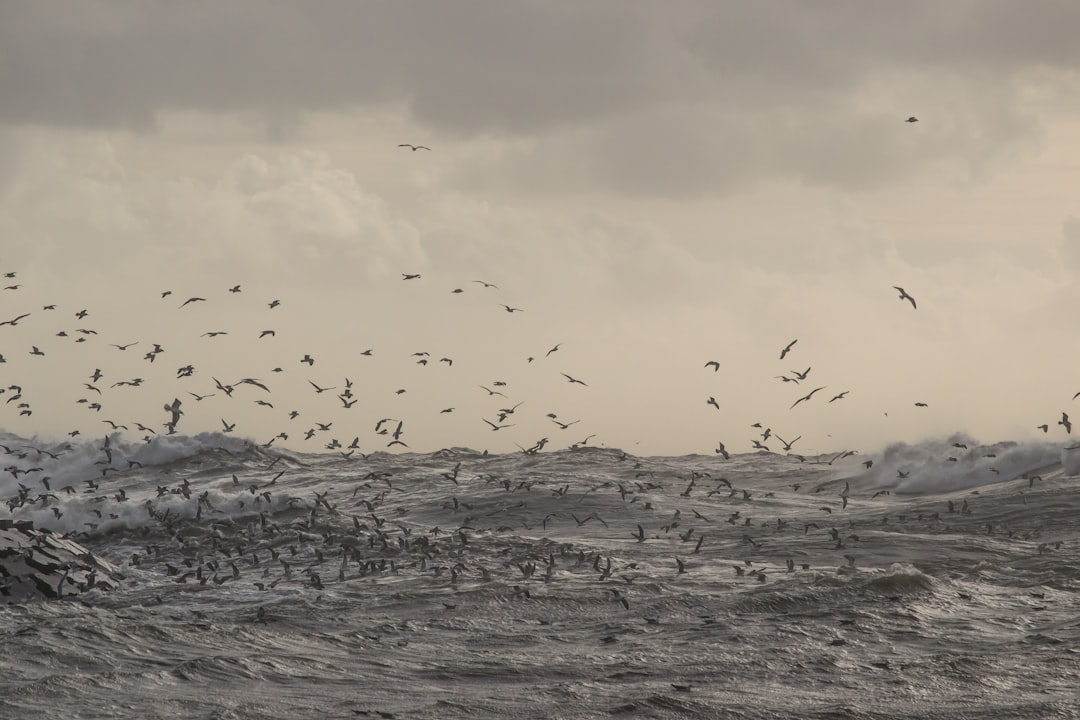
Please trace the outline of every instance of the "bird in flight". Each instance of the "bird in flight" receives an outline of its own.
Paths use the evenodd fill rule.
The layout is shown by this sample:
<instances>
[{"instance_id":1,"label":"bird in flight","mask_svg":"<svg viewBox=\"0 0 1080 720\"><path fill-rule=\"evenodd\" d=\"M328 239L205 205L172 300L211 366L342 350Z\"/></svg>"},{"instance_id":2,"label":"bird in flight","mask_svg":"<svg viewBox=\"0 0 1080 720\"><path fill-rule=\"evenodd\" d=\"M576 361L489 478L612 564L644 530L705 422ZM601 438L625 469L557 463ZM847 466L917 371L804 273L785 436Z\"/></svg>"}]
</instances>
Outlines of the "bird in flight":
<instances>
[{"instance_id":1,"label":"bird in flight","mask_svg":"<svg viewBox=\"0 0 1080 720\"><path fill-rule=\"evenodd\" d=\"M903 122L912 123L919 122L918 118L914 116L910 116Z\"/></svg>"},{"instance_id":2,"label":"bird in flight","mask_svg":"<svg viewBox=\"0 0 1080 720\"><path fill-rule=\"evenodd\" d=\"M915 299L911 296L901 287L897 286L892 287L900 292L899 299L904 300L908 300L913 305L913 309L917 309L916 303Z\"/></svg>"},{"instance_id":3,"label":"bird in flight","mask_svg":"<svg viewBox=\"0 0 1080 720\"><path fill-rule=\"evenodd\" d=\"M560 373L571 383L575 383L580 384L587 387L586 383L578 379L576 379L569 375L565 373Z\"/></svg>"},{"instance_id":4,"label":"bird in flight","mask_svg":"<svg viewBox=\"0 0 1080 720\"><path fill-rule=\"evenodd\" d=\"M412 274L402 273L403 280L409 280L422 278L420 274Z\"/></svg>"},{"instance_id":5,"label":"bird in flight","mask_svg":"<svg viewBox=\"0 0 1080 720\"><path fill-rule=\"evenodd\" d=\"M830 403L844 398L850 391L845 390L835 396L829 400Z\"/></svg>"},{"instance_id":6,"label":"bird in flight","mask_svg":"<svg viewBox=\"0 0 1080 720\"><path fill-rule=\"evenodd\" d=\"M1072 426L1067 413L1063 412L1061 420L1057 423L1065 427L1067 434L1071 434L1071 430Z\"/></svg>"},{"instance_id":7,"label":"bird in flight","mask_svg":"<svg viewBox=\"0 0 1080 720\"><path fill-rule=\"evenodd\" d=\"M712 360L705 363L704 367L708 368L709 366L713 367L714 373L718 371L720 366L718 361Z\"/></svg>"},{"instance_id":8,"label":"bird in flight","mask_svg":"<svg viewBox=\"0 0 1080 720\"><path fill-rule=\"evenodd\" d=\"M418 150L426 150L430 151L431 149L429 147L421 145L415 145L407 143L403 143L398 145L398 147L408 147L414 152Z\"/></svg>"},{"instance_id":9,"label":"bird in flight","mask_svg":"<svg viewBox=\"0 0 1080 720\"><path fill-rule=\"evenodd\" d=\"M793 409L797 405L802 402L807 401L817 392L824 388L824 386L813 389L811 392L795 401L789 409Z\"/></svg>"},{"instance_id":10,"label":"bird in flight","mask_svg":"<svg viewBox=\"0 0 1080 720\"><path fill-rule=\"evenodd\" d=\"M28 317L31 313L26 313L12 319L12 320L0 322L0 326L5 325L10 325L14 326L18 324L18 322L24 318Z\"/></svg>"},{"instance_id":11,"label":"bird in flight","mask_svg":"<svg viewBox=\"0 0 1080 720\"><path fill-rule=\"evenodd\" d=\"M796 339L790 342L782 351L780 355L780 359L783 360L790 351L797 341Z\"/></svg>"}]
</instances>

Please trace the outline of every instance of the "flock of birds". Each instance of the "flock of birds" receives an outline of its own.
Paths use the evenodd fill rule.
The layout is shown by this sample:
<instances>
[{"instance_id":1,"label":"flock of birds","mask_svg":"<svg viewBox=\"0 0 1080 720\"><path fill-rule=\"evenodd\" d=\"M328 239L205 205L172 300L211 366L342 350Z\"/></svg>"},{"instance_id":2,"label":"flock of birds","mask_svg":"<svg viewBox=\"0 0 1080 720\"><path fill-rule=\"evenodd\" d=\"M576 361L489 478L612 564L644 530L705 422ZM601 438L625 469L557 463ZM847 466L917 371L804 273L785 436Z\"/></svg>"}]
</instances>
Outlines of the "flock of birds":
<instances>
[{"instance_id":1,"label":"flock of birds","mask_svg":"<svg viewBox=\"0 0 1080 720\"><path fill-rule=\"evenodd\" d=\"M175 434L185 414L185 400L177 396L163 403L166 420L160 423L124 422L109 419L101 421L113 430L142 432L144 441L151 441L161 427L164 434ZM229 398L243 386L257 388L270 396L269 384L249 376L225 383L212 376L213 388L205 387L199 392L188 390L186 395L199 402L219 394ZM99 382L106 377L101 369L95 368L81 385L85 395L76 401L99 414L105 408L103 388ZM24 383L8 381L0 390L5 408L13 408L19 417L30 417L34 411L29 399L24 397ZM376 422L374 434L391 437L385 447L409 447L403 439L404 419L385 417ZM480 418L493 432L515 426L508 420L522 403L498 409L494 419ZM761 437L751 440L752 450L770 451L764 443L774 436L788 454L801 436L787 442L756 422L753 426L762 429ZM358 403L352 380L345 378L344 385L336 396L342 409L348 410ZM97 334L97 330L79 326L70 337L66 329L59 329L54 335L63 338L72 337L75 343L91 342ZM360 448L360 435L346 445L333 438L323 447L341 452L347 457ZM32 322L33 311L26 311L0 322L0 330ZM507 399L505 382L496 381L478 386L489 396ZM785 383L799 384L809 378L811 366L804 370L776 376ZM792 401L789 410L810 402L827 386L818 386ZM330 429L331 422L317 422L302 433L305 441ZM137 377L113 381L107 389L142 386L144 378ZM547 413L547 419L564 431L581 420L564 421L555 413ZM154 343L143 357L150 364L166 351L161 344ZM901 301L909 302L913 310L918 308L916 300L904 287L894 286ZM188 364L177 369L176 380L191 378L196 372L194 365ZM338 390L338 386L323 385L309 379L308 383L318 395ZM550 440L545 436L527 447L517 446L524 452L531 453L543 448ZM30 346L29 355L45 357L44 340ZM397 146L415 152L432 150L428 146L402 142ZM207 301L206 297L192 296L180 303L179 309ZM561 376L571 384L588 387L586 381L562 371ZM237 423L221 418L221 433L236 432ZM288 441L290 430L281 430L264 445L269 446L277 440ZM413 353L416 364L427 365L431 359L427 352ZM1056 422L1069 434L1072 428L1067 412ZM780 360L784 360L798 341L793 340L780 351ZM110 345L122 352L140 343L136 341ZM843 400L851 391L845 390L831 396L827 403ZM18 291L23 287L19 282L11 282L3 288L4 292ZM510 314L523 312L522 308L500 303L504 311ZM258 339L277 336L274 329L265 329L258 333ZM401 273L404 281L421 280L420 273ZM722 441L714 451L726 458L730 455ZM253 401L258 405L274 408L267 396ZM596 435L589 435L569 447L585 446ZM717 410L722 408L715 396L709 396L706 402ZM203 337L212 338L229 333L214 330L203 333ZM81 308L74 317L81 321L88 317L90 311ZM497 285L481 280L473 280L486 289L498 289ZM299 360L310 367L316 362L310 353ZM720 361L710 360L704 366L719 372ZM15 281L18 273L11 271L4 273L4 280ZM274 299L266 304L271 311L281 305L280 300ZM241 285L232 285L227 291L233 295L241 292ZM453 358L441 357L437 362L453 366ZM544 358L561 349L561 342L546 352ZM287 413L290 421L301 415L297 409ZM42 306L42 311L56 311L55 303ZM1051 424L1045 423L1036 427L1047 433ZM82 433L80 428L68 432L72 438ZM454 406L439 410L444 414L454 412ZM167 290L160 294L163 300L173 294ZM917 123L919 118L911 116L904 122ZM926 402L915 402L916 407L929 407ZM273 368L274 373L285 372L281 366ZM458 294L465 290L456 287L451 293ZM369 357L373 351L369 349L360 354ZM7 361L0 353L0 364ZM400 387L395 394L407 392Z\"/></svg>"}]
</instances>

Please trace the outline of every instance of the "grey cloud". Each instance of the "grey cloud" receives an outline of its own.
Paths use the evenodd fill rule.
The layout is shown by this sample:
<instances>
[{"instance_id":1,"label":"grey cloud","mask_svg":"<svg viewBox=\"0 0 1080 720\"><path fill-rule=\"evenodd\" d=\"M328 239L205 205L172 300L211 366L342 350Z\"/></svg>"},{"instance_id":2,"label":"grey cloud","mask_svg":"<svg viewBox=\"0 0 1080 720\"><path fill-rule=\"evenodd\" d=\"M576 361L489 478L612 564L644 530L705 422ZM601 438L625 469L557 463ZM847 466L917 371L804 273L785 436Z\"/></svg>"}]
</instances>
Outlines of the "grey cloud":
<instances>
[{"instance_id":1,"label":"grey cloud","mask_svg":"<svg viewBox=\"0 0 1080 720\"><path fill-rule=\"evenodd\" d=\"M973 177L1039 134L1036 120L1017 109L1019 94L1036 70L1071 70L1080 64L1080 49L1068 30L1080 24L1080 5L1067 2L835 2L686 2L664 9L653 3L608 0L585 5L539 2L261 2L238 0L213 7L184 3L6 3L0 15L0 123L150 130L163 112L260 113L274 139L300 131L306 112L345 112L385 105L404 108L433 137L526 139L533 150L466 169L450 178L488 190L504 187L560 193L597 185L628 194L680 195L737 188L765 177L789 177L850 189L882 185L942 159L958 161ZM900 125L909 113L925 117L918 129Z\"/></svg>"},{"instance_id":2,"label":"grey cloud","mask_svg":"<svg viewBox=\"0 0 1080 720\"><path fill-rule=\"evenodd\" d=\"M590 120L674 99L721 98L747 86L760 103L813 107L831 93L846 91L891 66L924 71L1010 71L1035 66L1076 66L1080 52L1069 30L1080 22L1080 6L1067 2L839 3L682 3L664 12L650 2L612 2L587 4L475 2L438 3L256 2L239 0L213 7L189 3L6 3L0 11L0 91L6 100L0 113L7 122L141 126L163 109L301 111L393 101L408 102L422 122L464 133L495 129L519 132Z\"/></svg>"}]
</instances>

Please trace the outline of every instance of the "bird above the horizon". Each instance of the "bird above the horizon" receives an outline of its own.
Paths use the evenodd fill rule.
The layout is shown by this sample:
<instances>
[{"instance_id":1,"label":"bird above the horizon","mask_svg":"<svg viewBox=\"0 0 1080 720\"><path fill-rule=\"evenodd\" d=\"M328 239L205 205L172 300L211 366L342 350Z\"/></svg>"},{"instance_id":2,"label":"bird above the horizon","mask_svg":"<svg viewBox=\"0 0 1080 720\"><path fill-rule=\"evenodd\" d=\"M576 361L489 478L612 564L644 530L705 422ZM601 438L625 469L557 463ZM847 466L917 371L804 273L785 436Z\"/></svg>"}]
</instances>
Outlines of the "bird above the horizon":
<instances>
[{"instance_id":1,"label":"bird above the horizon","mask_svg":"<svg viewBox=\"0 0 1080 720\"><path fill-rule=\"evenodd\" d=\"M569 375L565 373L560 373L571 383L580 384L587 387L586 383Z\"/></svg>"},{"instance_id":2,"label":"bird above the horizon","mask_svg":"<svg viewBox=\"0 0 1080 720\"><path fill-rule=\"evenodd\" d=\"M917 309L916 303L915 299L911 296L901 287L896 286L892 286L900 292L899 299L904 300L908 300L912 305L913 309Z\"/></svg>"},{"instance_id":3,"label":"bird above the horizon","mask_svg":"<svg viewBox=\"0 0 1080 720\"><path fill-rule=\"evenodd\" d=\"M415 145L407 143L403 143L398 145L398 147L408 147L414 152L418 150L426 150L430 151L431 149L429 147L421 145Z\"/></svg>"},{"instance_id":4,"label":"bird above the horizon","mask_svg":"<svg viewBox=\"0 0 1080 720\"><path fill-rule=\"evenodd\" d=\"M796 400L789 409L793 409L797 405L802 402L807 401L817 392L824 388L825 386L820 387L816 388L806 395Z\"/></svg>"},{"instance_id":5,"label":"bird above the horizon","mask_svg":"<svg viewBox=\"0 0 1080 720\"><path fill-rule=\"evenodd\" d=\"M780 356L780 358L782 361L791 350L793 346L797 343L797 339L793 339L787 346L782 349Z\"/></svg>"},{"instance_id":6,"label":"bird above the horizon","mask_svg":"<svg viewBox=\"0 0 1080 720\"><path fill-rule=\"evenodd\" d=\"M720 366L718 361L711 360L705 363L704 367L708 368L709 367L713 367L715 373L718 371Z\"/></svg>"},{"instance_id":7,"label":"bird above the horizon","mask_svg":"<svg viewBox=\"0 0 1080 720\"><path fill-rule=\"evenodd\" d=\"M26 313L12 319L12 320L0 322L0 326L5 325L9 325L13 326L17 325L19 321L29 316L32 313Z\"/></svg>"},{"instance_id":8,"label":"bird above the horizon","mask_svg":"<svg viewBox=\"0 0 1080 720\"><path fill-rule=\"evenodd\" d=\"M1067 413L1063 412L1061 420L1056 424L1062 425L1066 430L1067 434L1071 434L1071 430L1072 426Z\"/></svg>"},{"instance_id":9,"label":"bird above the horizon","mask_svg":"<svg viewBox=\"0 0 1080 720\"><path fill-rule=\"evenodd\" d=\"M914 116L909 116L904 122L908 123L912 123L919 122L918 118Z\"/></svg>"},{"instance_id":10,"label":"bird above the horizon","mask_svg":"<svg viewBox=\"0 0 1080 720\"><path fill-rule=\"evenodd\" d=\"M422 275L418 273L414 274L402 273L403 280L407 280L420 279Z\"/></svg>"},{"instance_id":11,"label":"bird above the horizon","mask_svg":"<svg viewBox=\"0 0 1080 720\"><path fill-rule=\"evenodd\" d=\"M831 398L828 402L830 403L844 398L850 391L846 390Z\"/></svg>"}]
</instances>

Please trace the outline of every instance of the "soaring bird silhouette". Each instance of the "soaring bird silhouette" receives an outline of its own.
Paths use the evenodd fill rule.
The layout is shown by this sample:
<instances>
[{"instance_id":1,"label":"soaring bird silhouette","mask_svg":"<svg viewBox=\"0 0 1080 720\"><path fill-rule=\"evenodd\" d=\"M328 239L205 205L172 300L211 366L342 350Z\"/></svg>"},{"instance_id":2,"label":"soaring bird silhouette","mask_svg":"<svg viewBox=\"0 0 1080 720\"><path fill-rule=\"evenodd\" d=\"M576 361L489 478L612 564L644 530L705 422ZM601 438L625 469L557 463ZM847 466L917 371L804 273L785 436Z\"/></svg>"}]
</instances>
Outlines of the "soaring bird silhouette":
<instances>
[{"instance_id":1,"label":"soaring bird silhouette","mask_svg":"<svg viewBox=\"0 0 1080 720\"><path fill-rule=\"evenodd\" d=\"M789 409L793 409L797 405L802 402L807 401L817 392L824 388L826 386L816 388L806 395L796 400L793 404Z\"/></svg>"},{"instance_id":2,"label":"soaring bird silhouette","mask_svg":"<svg viewBox=\"0 0 1080 720\"><path fill-rule=\"evenodd\" d=\"M420 145L415 145L407 143L403 143L398 145L398 147L408 147L414 152L418 150L426 150L430 151L431 149L429 147Z\"/></svg>"},{"instance_id":3,"label":"soaring bird silhouette","mask_svg":"<svg viewBox=\"0 0 1080 720\"><path fill-rule=\"evenodd\" d=\"M913 309L917 309L916 303L915 299L911 296L901 287L897 286L892 287L900 292L899 299L904 300L908 300L913 305Z\"/></svg>"}]
</instances>

